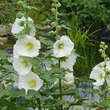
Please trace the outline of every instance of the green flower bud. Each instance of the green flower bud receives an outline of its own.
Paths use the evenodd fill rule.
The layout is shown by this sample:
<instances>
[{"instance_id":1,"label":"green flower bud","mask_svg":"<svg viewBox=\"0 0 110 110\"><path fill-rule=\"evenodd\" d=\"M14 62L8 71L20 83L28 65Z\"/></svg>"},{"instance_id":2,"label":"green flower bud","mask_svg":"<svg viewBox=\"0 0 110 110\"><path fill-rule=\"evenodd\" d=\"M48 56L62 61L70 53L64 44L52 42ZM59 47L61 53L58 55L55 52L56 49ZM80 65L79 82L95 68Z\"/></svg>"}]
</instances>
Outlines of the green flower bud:
<instances>
[{"instance_id":1,"label":"green flower bud","mask_svg":"<svg viewBox=\"0 0 110 110\"><path fill-rule=\"evenodd\" d=\"M25 15L21 12L19 12L16 16L18 18L20 18Z\"/></svg>"},{"instance_id":2,"label":"green flower bud","mask_svg":"<svg viewBox=\"0 0 110 110\"><path fill-rule=\"evenodd\" d=\"M50 31L49 34L54 35L57 33L54 31Z\"/></svg>"},{"instance_id":3,"label":"green flower bud","mask_svg":"<svg viewBox=\"0 0 110 110\"><path fill-rule=\"evenodd\" d=\"M106 57L106 56L103 52L101 56L104 58Z\"/></svg>"},{"instance_id":4,"label":"green flower bud","mask_svg":"<svg viewBox=\"0 0 110 110\"><path fill-rule=\"evenodd\" d=\"M102 52L104 50L100 49L99 48L99 52Z\"/></svg>"},{"instance_id":5,"label":"green flower bud","mask_svg":"<svg viewBox=\"0 0 110 110\"><path fill-rule=\"evenodd\" d=\"M57 5L54 3L52 3L52 7L55 7Z\"/></svg>"},{"instance_id":6,"label":"green flower bud","mask_svg":"<svg viewBox=\"0 0 110 110\"><path fill-rule=\"evenodd\" d=\"M57 7L61 7L61 3L59 2L58 1Z\"/></svg>"},{"instance_id":7,"label":"green flower bud","mask_svg":"<svg viewBox=\"0 0 110 110\"><path fill-rule=\"evenodd\" d=\"M51 25L52 27L56 27L56 22L52 22Z\"/></svg>"},{"instance_id":8,"label":"green flower bud","mask_svg":"<svg viewBox=\"0 0 110 110\"><path fill-rule=\"evenodd\" d=\"M57 9L53 8L50 10L54 13L57 11L55 10Z\"/></svg>"},{"instance_id":9,"label":"green flower bud","mask_svg":"<svg viewBox=\"0 0 110 110\"><path fill-rule=\"evenodd\" d=\"M105 49L109 48L108 47L108 45L105 45Z\"/></svg>"},{"instance_id":10,"label":"green flower bud","mask_svg":"<svg viewBox=\"0 0 110 110\"><path fill-rule=\"evenodd\" d=\"M61 26L57 26L57 29L60 30L61 28Z\"/></svg>"},{"instance_id":11,"label":"green flower bud","mask_svg":"<svg viewBox=\"0 0 110 110\"><path fill-rule=\"evenodd\" d=\"M106 45L104 44L106 43L101 41L101 44L104 45Z\"/></svg>"}]
</instances>

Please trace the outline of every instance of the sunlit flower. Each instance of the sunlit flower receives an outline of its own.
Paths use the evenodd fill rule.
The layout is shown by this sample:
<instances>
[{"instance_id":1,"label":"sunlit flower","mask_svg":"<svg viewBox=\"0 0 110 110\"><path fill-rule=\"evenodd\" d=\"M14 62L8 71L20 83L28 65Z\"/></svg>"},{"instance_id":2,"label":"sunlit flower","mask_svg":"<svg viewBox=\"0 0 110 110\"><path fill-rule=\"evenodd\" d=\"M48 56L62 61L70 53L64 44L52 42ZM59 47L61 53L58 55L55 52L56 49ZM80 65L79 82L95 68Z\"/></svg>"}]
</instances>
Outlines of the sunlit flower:
<instances>
[{"instance_id":1,"label":"sunlit flower","mask_svg":"<svg viewBox=\"0 0 110 110\"><path fill-rule=\"evenodd\" d=\"M40 43L40 41L35 39L34 37L29 36L25 36L24 38L17 40L16 44L14 46L14 54L17 54L13 56L19 55L17 56L20 56L34 57L35 57L39 55Z\"/></svg>"},{"instance_id":2,"label":"sunlit flower","mask_svg":"<svg viewBox=\"0 0 110 110\"><path fill-rule=\"evenodd\" d=\"M29 16L27 19L23 16L22 18L16 18L16 19L13 25L12 24L12 28L11 32L14 34L19 34L22 30L23 32L23 30L26 26L26 22L28 22L28 27L30 30L29 29L30 33L27 35L34 36L35 36L35 28L33 22L33 21Z\"/></svg>"},{"instance_id":3,"label":"sunlit flower","mask_svg":"<svg viewBox=\"0 0 110 110\"><path fill-rule=\"evenodd\" d=\"M104 84L105 78L104 80L105 74L104 70L98 67L96 68L97 67L93 68L93 69L90 75L90 78L96 80L96 82L92 83L96 86L100 86Z\"/></svg>"},{"instance_id":4,"label":"sunlit flower","mask_svg":"<svg viewBox=\"0 0 110 110\"><path fill-rule=\"evenodd\" d=\"M53 53L55 57L62 57L69 56L71 53L74 47L74 43L70 40L68 36L63 36L59 39L61 40L56 41L54 45L54 48Z\"/></svg>"},{"instance_id":5,"label":"sunlit flower","mask_svg":"<svg viewBox=\"0 0 110 110\"><path fill-rule=\"evenodd\" d=\"M18 79L18 88L20 89L24 88L26 92L26 94L28 90L31 89L38 91L43 85L43 80L40 79L39 76L32 72L30 72L24 76L22 76L20 75Z\"/></svg>"},{"instance_id":6,"label":"sunlit flower","mask_svg":"<svg viewBox=\"0 0 110 110\"><path fill-rule=\"evenodd\" d=\"M19 58L14 58L13 61L13 66L16 72L20 75L24 75L28 74L31 70L32 66L28 60L26 58L18 57Z\"/></svg>"}]
</instances>

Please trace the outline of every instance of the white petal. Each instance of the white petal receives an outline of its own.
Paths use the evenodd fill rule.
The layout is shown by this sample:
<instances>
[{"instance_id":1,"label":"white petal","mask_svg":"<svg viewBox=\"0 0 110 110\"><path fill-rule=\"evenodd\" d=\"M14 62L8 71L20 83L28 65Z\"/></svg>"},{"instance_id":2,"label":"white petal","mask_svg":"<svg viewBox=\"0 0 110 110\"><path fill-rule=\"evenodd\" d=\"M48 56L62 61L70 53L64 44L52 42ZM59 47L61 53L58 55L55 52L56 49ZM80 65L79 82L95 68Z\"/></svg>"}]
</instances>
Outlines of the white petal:
<instances>
[{"instance_id":1,"label":"white petal","mask_svg":"<svg viewBox=\"0 0 110 110\"><path fill-rule=\"evenodd\" d=\"M14 58L13 62L13 66L16 72L20 75L24 75L28 74L31 70L32 66L27 59L19 57L18 58Z\"/></svg>"},{"instance_id":2,"label":"white petal","mask_svg":"<svg viewBox=\"0 0 110 110\"><path fill-rule=\"evenodd\" d=\"M16 19L13 25L12 26L12 30L11 31L13 34L17 34L21 32L24 28L24 27L26 24L26 18L24 16L21 18L16 18ZM30 32L29 35L31 36L35 36L35 25L34 27L33 21L29 16L27 20L32 22L33 23L29 23ZM22 22L24 22L24 26L20 26L20 22L24 21Z\"/></svg>"},{"instance_id":3,"label":"white petal","mask_svg":"<svg viewBox=\"0 0 110 110\"><path fill-rule=\"evenodd\" d=\"M22 21L25 21L25 18L23 16L21 19L17 18L16 19L13 25L12 26L12 30L10 31L14 34L17 34L23 30L25 28L21 26L18 24Z\"/></svg>"},{"instance_id":4,"label":"white petal","mask_svg":"<svg viewBox=\"0 0 110 110\"><path fill-rule=\"evenodd\" d=\"M66 79L65 83L68 84L73 84L74 82L74 77L72 73L67 73L65 76L65 81Z\"/></svg>"},{"instance_id":5,"label":"white petal","mask_svg":"<svg viewBox=\"0 0 110 110\"><path fill-rule=\"evenodd\" d=\"M61 67L66 69L70 69L72 71L73 70L73 66L76 62L77 55L76 57L76 55L73 51L69 57L68 55L68 59L67 57L66 61L61 62Z\"/></svg>"}]
</instances>

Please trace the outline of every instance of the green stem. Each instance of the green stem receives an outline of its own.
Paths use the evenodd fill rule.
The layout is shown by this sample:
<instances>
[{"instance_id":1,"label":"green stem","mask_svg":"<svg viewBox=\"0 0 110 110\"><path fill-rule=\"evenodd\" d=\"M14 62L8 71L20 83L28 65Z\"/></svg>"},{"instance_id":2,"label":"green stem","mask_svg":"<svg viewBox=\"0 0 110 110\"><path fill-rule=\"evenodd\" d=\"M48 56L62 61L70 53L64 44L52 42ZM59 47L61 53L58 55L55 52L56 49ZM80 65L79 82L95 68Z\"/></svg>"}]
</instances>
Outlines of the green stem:
<instances>
[{"instance_id":1,"label":"green stem","mask_svg":"<svg viewBox=\"0 0 110 110\"><path fill-rule=\"evenodd\" d=\"M38 109L41 110L42 110L40 100L38 97L37 101L38 105Z\"/></svg>"},{"instance_id":2,"label":"green stem","mask_svg":"<svg viewBox=\"0 0 110 110\"><path fill-rule=\"evenodd\" d=\"M59 39L58 32L58 12L57 1L56 4L56 39L58 40Z\"/></svg>"},{"instance_id":3,"label":"green stem","mask_svg":"<svg viewBox=\"0 0 110 110\"><path fill-rule=\"evenodd\" d=\"M60 101L62 101L62 87L61 78L59 78L59 87L60 97ZM63 106L61 104L60 106L60 110L63 110ZM60 69L60 59L59 61L59 71Z\"/></svg>"},{"instance_id":4,"label":"green stem","mask_svg":"<svg viewBox=\"0 0 110 110\"><path fill-rule=\"evenodd\" d=\"M104 99L108 98L107 97L107 91L104 91ZM104 90L108 89L105 87L107 87L107 83L105 79L104 88ZM105 107L105 110L107 110L107 107Z\"/></svg>"}]
</instances>

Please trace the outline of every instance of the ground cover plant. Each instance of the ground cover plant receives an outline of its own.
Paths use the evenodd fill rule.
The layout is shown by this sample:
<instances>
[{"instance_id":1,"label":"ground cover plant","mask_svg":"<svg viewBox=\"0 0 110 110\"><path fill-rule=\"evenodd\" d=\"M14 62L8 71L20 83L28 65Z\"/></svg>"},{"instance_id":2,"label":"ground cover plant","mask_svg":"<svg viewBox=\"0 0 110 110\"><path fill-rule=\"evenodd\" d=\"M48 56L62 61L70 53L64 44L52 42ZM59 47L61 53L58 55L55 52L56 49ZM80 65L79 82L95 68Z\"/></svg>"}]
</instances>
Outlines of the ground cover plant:
<instances>
[{"instance_id":1,"label":"ground cover plant","mask_svg":"<svg viewBox=\"0 0 110 110\"><path fill-rule=\"evenodd\" d=\"M0 4L0 23L7 26L10 24L10 33L0 36L0 110L110 110L110 69L109 46L104 42L93 38L94 34L97 36L96 32L99 32L98 27L96 30L92 30L94 26L93 23L102 26L102 24L106 25L109 21L109 8L107 4L110 1L96 0L98 1L90 0L92 1L82 0L83 1L78 0L74 1L62 0L63 1L57 0L31 0L33 1L25 0L14 1L1 1ZM93 12L97 9L96 13Z\"/></svg>"}]
</instances>

